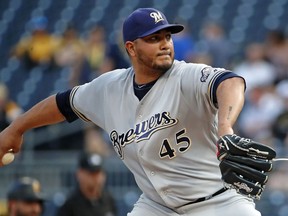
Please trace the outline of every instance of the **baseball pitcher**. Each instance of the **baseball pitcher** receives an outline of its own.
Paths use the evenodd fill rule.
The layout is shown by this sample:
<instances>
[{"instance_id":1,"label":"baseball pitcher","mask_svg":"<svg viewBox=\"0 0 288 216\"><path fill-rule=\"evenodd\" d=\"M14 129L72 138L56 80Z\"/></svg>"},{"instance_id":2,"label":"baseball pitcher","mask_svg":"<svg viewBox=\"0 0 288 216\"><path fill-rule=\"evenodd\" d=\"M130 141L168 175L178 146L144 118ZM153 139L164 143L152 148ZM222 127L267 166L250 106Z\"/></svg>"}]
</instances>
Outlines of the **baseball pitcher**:
<instances>
[{"instance_id":1,"label":"baseball pitcher","mask_svg":"<svg viewBox=\"0 0 288 216\"><path fill-rule=\"evenodd\" d=\"M115 151L134 175L136 182L143 193L128 216L141 216L145 215L158 216L176 216L180 215L191 216L261 216L260 212L255 209L254 199L259 199L268 179L267 173L272 169L272 160L276 155L275 151L269 147L234 134L233 127L244 104L245 80L225 68L216 68L206 65L174 60L174 49L171 35L182 31L184 27L178 24L169 24L164 14L153 8L141 8L136 10L127 17L123 25L123 38L126 50L131 61L132 67L108 72L88 83L51 96L37 104L16 120L0 134L0 158L10 149L19 152L25 131L39 126L57 123L66 120L71 122L79 118L96 124L105 130L109 135Z\"/></svg>"}]
</instances>

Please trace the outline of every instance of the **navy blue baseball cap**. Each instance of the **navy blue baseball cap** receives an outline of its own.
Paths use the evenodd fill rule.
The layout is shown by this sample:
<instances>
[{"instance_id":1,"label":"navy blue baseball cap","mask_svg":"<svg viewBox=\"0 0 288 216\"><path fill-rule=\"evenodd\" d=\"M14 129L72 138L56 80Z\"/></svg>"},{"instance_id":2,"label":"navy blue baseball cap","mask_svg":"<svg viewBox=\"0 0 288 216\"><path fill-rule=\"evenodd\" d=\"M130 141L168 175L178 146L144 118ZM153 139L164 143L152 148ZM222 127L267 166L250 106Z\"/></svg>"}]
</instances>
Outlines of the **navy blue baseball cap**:
<instances>
[{"instance_id":1,"label":"navy blue baseball cap","mask_svg":"<svg viewBox=\"0 0 288 216\"><path fill-rule=\"evenodd\" d=\"M15 200L32 201L43 202L45 199L44 195L41 191L41 187L40 182L36 179L29 177L23 177L19 179L18 179L12 184L10 189L8 192L7 196L8 200Z\"/></svg>"},{"instance_id":2,"label":"navy blue baseball cap","mask_svg":"<svg viewBox=\"0 0 288 216\"><path fill-rule=\"evenodd\" d=\"M124 22L123 27L123 37L124 43L128 41L133 41L139 38L147 36L163 29L168 29L170 30L172 34L180 32L184 29L184 26L179 24L169 24L164 14L161 12L153 8L139 8L130 14Z\"/></svg>"},{"instance_id":3,"label":"navy blue baseball cap","mask_svg":"<svg viewBox=\"0 0 288 216\"><path fill-rule=\"evenodd\" d=\"M92 172L97 172L103 169L103 159L101 155L94 153L90 153L84 152L80 154L78 162L78 167L85 170Z\"/></svg>"}]
</instances>

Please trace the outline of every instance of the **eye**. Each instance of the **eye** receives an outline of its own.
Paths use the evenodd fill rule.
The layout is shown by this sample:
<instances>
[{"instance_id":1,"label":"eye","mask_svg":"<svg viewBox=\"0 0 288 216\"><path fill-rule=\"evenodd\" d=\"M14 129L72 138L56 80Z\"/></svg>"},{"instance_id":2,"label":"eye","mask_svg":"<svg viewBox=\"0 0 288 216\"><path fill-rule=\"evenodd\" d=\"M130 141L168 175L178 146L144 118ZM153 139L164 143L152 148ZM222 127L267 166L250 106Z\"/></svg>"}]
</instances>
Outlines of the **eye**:
<instances>
[{"instance_id":1,"label":"eye","mask_svg":"<svg viewBox=\"0 0 288 216\"><path fill-rule=\"evenodd\" d=\"M159 39L160 38L156 35L149 37L148 40L150 42L157 42Z\"/></svg>"},{"instance_id":2,"label":"eye","mask_svg":"<svg viewBox=\"0 0 288 216\"><path fill-rule=\"evenodd\" d=\"M167 40L171 40L172 37L171 34L167 34L166 37Z\"/></svg>"}]
</instances>

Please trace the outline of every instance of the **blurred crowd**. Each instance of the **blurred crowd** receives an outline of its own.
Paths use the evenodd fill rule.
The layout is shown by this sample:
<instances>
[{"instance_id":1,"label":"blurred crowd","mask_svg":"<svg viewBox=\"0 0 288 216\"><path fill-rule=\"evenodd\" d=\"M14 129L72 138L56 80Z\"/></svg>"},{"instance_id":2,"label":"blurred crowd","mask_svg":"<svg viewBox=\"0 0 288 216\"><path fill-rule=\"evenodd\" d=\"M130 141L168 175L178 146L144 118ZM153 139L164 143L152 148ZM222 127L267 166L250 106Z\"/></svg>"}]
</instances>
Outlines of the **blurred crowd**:
<instances>
[{"instance_id":1,"label":"blurred crowd","mask_svg":"<svg viewBox=\"0 0 288 216\"><path fill-rule=\"evenodd\" d=\"M94 153L90 153L82 151L77 159L77 166L73 176L75 179L75 183L71 191L67 195L66 199L59 206L51 201L45 192L47 189L45 184L42 189L42 183L37 178L29 176L16 177L7 188L6 201L0 208L0 216L7 216L69 216L117 216L117 208L115 199L105 186L106 186L106 172L104 166L104 159L101 155Z\"/></svg>"},{"instance_id":2,"label":"blurred crowd","mask_svg":"<svg viewBox=\"0 0 288 216\"><path fill-rule=\"evenodd\" d=\"M86 32L81 35L77 29L72 24L68 24L62 34L56 35L48 31L48 19L45 17L34 17L29 23L29 34L23 36L17 44L11 48L11 57L15 57L21 60L23 65L28 71L36 67L41 67L48 71L53 69L66 67L70 69L69 82L71 87L87 82L105 72L117 68L129 67L128 59L125 54L123 48L118 40L110 42L103 27L101 26L93 26Z\"/></svg>"},{"instance_id":3,"label":"blurred crowd","mask_svg":"<svg viewBox=\"0 0 288 216\"><path fill-rule=\"evenodd\" d=\"M175 58L189 62L203 63L216 67L226 68L244 77L246 81L246 99L244 107L235 126L235 133L269 145L275 148L279 157L288 157L288 36L284 31L278 30L268 31L264 41L249 42L243 46L241 52L235 53L234 44L230 42L220 22L206 21L200 32L193 32L193 28L187 26L186 30L173 36L175 48ZM35 67L42 67L47 71L57 68L68 68L70 72L67 78L70 87L88 82L102 74L113 69L129 67L130 63L123 46L121 35L115 37L112 42L102 26L94 26L84 33L77 30L72 23L68 25L62 35L55 35L47 30L48 20L45 16L31 19L30 26L31 32L20 40L11 50L11 56L19 59L28 71ZM105 134L102 130L94 126L88 125L84 130L84 150L98 154L105 157L112 153ZM5 86L5 82L0 84L0 126L2 131L16 117L23 112L22 108L9 98L9 86ZM276 163L268 185L269 188L288 192L288 186L285 182L288 178L288 168L281 162ZM196 40L195 34L198 34L200 39Z\"/></svg>"}]
</instances>

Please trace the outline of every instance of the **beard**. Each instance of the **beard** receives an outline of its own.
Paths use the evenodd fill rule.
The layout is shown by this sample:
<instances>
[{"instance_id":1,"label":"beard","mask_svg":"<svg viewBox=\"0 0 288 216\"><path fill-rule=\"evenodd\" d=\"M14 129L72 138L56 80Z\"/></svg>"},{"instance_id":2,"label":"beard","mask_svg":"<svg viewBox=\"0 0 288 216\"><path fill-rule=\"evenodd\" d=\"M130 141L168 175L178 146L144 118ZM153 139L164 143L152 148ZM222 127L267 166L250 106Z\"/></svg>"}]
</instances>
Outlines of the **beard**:
<instances>
[{"instance_id":1,"label":"beard","mask_svg":"<svg viewBox=\"0 0 288 216\"><path fill-rule=\"evenodd\" d=\"M152 68L159 71L164 74L165 73L170 69L172 65L174 60L172 60L171 63L162 64L158 64L156 63L152 65Z\"/></svg>"},{"instance_id":2,"label":"beard","mask_svg":"<svg viewBox=\"0 0 288 216\"><path fill-rule=\"evenodd\" d=\"M146 66L151 68L153 70L159 72L163 74L167 72L171 67L174 61L173 55L171 58L162 60L152 59L148 57L148 59L145 55L141 55L139 52L138 59L139 64L142 64ZM160 55L159 57L161 57Z\"/></svg>"}]
</instances>

